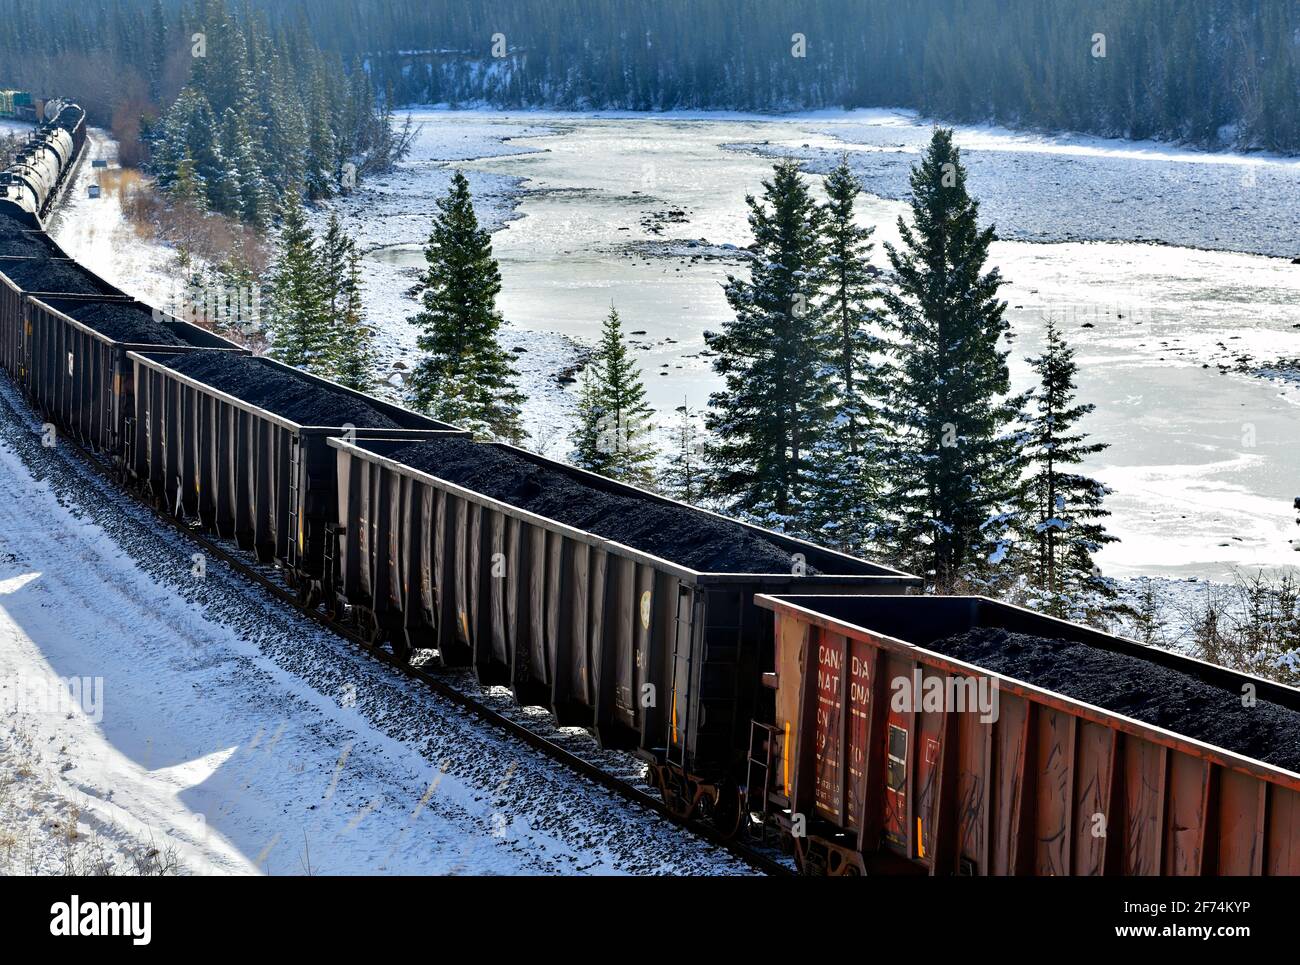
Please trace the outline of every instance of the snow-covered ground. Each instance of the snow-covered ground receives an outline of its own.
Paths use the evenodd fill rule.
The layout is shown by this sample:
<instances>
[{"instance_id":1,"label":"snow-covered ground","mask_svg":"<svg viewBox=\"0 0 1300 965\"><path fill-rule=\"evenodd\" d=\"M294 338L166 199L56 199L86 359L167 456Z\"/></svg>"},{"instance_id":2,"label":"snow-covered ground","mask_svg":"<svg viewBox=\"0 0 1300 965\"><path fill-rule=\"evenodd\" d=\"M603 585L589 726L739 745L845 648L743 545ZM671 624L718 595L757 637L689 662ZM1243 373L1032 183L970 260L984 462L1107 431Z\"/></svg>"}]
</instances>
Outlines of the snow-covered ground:
<instances>
[{"instance_id":1,"label":"snow-covered ground","mask_svg":"<svg viewBox=\"0 0 1300 965\"><path fill-rule=\"evenodd\" d=\"M182 304L183 291L175 248L146 236L125 218L121 205L124 180L122 171L117 164L117 143L103 130L92 128L87 133L86 148L72 183L66 188L64 198L47 225L50 233L69 256L126 292L154 306L170 311ZM100 198L89 198L88 187L95 184L101 187ZM92 162L98 159L106 160L107 168L95 168Z\"/></svg>"},{"instance_id":2,"label":"snow-covered ground","mask_svg":"<svg viewBox=\"0 0 1300 965\"><path fill-rule=\"evenodd\" d=\"M70 827L86 849L76 868L104 861L122 871L150 849L176 860L176 870L199 873L737 873L746 868L685 831L593 786L323 631L212 559L198 577L190 545L92 473L63 447L43 448L38 427L6 382L0 386L0 786L0 869L57 872L66 868ZM78 681L80 700L69 700L69 682Z\"/></svg>"}]
</instances>

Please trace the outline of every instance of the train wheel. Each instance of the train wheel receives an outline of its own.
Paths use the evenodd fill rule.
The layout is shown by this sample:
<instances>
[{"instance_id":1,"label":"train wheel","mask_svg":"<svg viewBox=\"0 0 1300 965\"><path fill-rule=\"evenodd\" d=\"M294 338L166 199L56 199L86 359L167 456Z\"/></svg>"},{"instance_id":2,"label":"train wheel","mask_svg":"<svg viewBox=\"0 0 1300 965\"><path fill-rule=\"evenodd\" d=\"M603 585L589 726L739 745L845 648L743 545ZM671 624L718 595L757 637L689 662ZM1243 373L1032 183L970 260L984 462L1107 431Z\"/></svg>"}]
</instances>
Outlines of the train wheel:
<instances>
[{"instance_id":1,"label":"train wheel","mask_svg":"<svg viewBox=\"0 0 1300 965\"><path fill-rule=\"evenodd\" d=\"M700 800L700 812L708 820L724 839L730 839L736 836L740 829L745 811L745 800L740 788L733 786L724 786L710 794L706 793Z\"/></svg>"},{"instance_id":2,"label":"train wheel","mask_svg":"<svg viewBox=\"0 0 1300 965\"><path fill-rule=\"evenodd\" d=\"M320 587L317 582L308 578L298 578L296 598L304 610L315 610L321 601Z\"/></svg>"},{"instance_id":3,"label":"train wheel","mask_svg":"<svg viewBox=\"0 0 1300 965\"><path fill-rule=\"evenodd\" d=\"M399 632L392 635L390 643L391 648L394 658L402 665L409 665L412 651L405 632Z\"/></svg>"},{"instance_id":4,"label":"train wheel","mask_svg":"<svg viewBox=\"0 0 1300 965\"><path fill-rule=\"evenodd\" d=\"M325 594L325 614L332 622L341 623L346 612L346 607L345 602L342 596L336 593Z\"/></svg>"}]
</instances>

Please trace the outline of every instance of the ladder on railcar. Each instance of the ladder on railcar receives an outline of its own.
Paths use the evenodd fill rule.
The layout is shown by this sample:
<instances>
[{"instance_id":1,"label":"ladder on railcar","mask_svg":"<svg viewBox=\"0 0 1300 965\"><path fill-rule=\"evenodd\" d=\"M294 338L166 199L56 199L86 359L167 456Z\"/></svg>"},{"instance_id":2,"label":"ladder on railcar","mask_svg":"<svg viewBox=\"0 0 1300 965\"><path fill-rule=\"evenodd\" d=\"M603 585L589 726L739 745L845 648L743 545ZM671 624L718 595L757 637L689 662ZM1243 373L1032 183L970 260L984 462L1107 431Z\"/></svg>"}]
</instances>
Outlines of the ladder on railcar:
<instances>
[{"instance_id":1,"label":"ladder on railcar","mask_svg":"<svg viewBox=\"0 0 1300 965\"><path fill-rule=\"evenodd\" d=\"M300 509L299 505L301 448L299 436L293 435L290 439L290 448L287 521L288 525L288 542L286 560L290 569L296 568L299 561L300 546L299 542L302 537L300 530Z\"/></svg>"},{"instance_id":2,"label":"ladder on railcar","mask_svg":"<svg viewBox=\"0 0 1300 965\"><path fill-rule=\"evenodd\" d=\"M756 834L765 844L772 833L780 835L770 819L770 810L772 786L772 774L775 764L775 753L777 741L777 731L774 725L751 719L747 753L745 797L745 812L760 818L757 830L750 821L745 824L751 835Z\"/></svg>"}]
</instances>

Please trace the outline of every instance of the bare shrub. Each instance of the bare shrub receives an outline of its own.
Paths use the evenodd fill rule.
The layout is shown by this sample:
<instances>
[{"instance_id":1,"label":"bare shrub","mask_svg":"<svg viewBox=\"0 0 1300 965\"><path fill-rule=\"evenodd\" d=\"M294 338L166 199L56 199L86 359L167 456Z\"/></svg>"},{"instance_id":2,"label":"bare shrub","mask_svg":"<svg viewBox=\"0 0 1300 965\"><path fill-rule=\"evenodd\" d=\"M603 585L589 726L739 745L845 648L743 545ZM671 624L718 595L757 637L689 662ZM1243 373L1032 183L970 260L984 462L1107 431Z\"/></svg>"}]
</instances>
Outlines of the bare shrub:
<instances>
[{"instance_id":1,"label":"bare shrub","mask_svg":"<svg viewBox=\"0 0 1300 965\"><path fill-rule=\"evenodd\" d=\"M1291 685L1300 683L1300 578L1294 570L1266 573L1262 570L1251 574L1235 573L1231 584L1210 584L1184 617L1190 629L1195 655L1204 660Z\"/></svg>"}]
</instances>

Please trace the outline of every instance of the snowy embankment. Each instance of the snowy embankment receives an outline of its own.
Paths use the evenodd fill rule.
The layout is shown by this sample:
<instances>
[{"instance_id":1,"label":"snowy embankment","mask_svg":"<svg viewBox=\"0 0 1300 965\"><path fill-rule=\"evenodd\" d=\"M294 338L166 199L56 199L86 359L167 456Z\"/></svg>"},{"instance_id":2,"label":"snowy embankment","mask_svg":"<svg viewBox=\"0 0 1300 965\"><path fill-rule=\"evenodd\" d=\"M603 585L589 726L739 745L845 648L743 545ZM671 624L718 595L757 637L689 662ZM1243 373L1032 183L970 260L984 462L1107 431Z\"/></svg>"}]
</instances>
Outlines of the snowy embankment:
<instances>
[{"instance_id":1,"label":"snowy embankment","mask_svg":"<svg viewBox=\"0 0 1300 965\"><path fill-rule=\"evenodd\" d=\"M1143 241L1196 249L1239 252L1289 258L1300 256L1300 239L1293 228L1300 196L1300 159L1270 154L1196 150L1152 141L1131 141L1074 134L1052 135L1014 131L991 125L950 125L968 171L968 188L980 200L982 220L996 224L1001 239L1049 243L1072 241ZM751 141L729 145L734 149L771 158L795 157L811 172L826 173L844 152L872 195L896 201L908 197L910 171L930 137L933 121L908 110L871 110L797 115L812 132L799 142Z\"/></svg>"},{"instance_id":2,"label":"snowy embankment","mask_svg":"<svg viewBox=\"0 0 1300 965\"><path fill-rule=\"evenodd\" d=\"M202 873L737 873L745 868L681 829L610 795L351 648L212 559L195 575L194 547L105 482L64 447L42 447L39 427L5 380L0 379L0 703L0 871L57 873L70 869L132 871L151 851L174 871ZM69 700L69 681L78 681L79 700Z\"/></svg>"}]
</instances>

